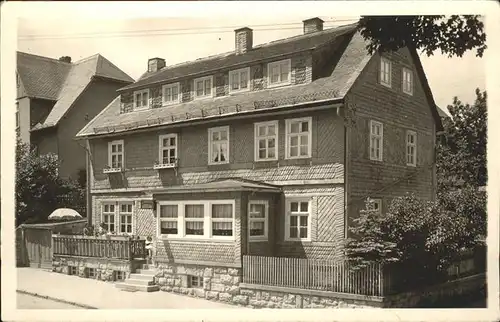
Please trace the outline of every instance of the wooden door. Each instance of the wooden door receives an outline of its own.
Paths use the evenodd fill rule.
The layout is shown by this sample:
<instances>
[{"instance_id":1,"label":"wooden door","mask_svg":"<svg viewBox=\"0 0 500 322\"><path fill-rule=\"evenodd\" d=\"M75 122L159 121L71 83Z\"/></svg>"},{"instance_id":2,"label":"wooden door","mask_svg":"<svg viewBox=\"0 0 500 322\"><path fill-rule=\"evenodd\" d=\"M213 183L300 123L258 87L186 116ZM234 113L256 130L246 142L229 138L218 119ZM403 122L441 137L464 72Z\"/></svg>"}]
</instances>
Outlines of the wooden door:
<instances>
[{"instance_id":1,"label":"wooden door","mask_svg":"<svg viewBox=\"0 0 500 322\"><path fill-rule=\"evenodd\" d=\"M29 228L25 230L25 236L26 248L28 256L29 266L36 268L43 268L47 269L51 268L52 264L51 234L51 230L47 229L33 228Z\"/></svg>"}]
</instances>

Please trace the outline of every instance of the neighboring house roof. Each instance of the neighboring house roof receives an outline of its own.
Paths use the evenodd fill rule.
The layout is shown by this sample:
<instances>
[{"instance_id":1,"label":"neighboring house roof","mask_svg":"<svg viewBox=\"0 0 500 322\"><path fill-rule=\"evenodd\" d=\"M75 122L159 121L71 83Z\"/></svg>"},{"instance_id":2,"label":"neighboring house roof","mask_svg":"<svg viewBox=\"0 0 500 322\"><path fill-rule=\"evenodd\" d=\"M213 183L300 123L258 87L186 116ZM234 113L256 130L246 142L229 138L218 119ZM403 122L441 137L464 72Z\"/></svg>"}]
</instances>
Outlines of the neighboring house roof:
<instances>
[{"instance_id":1,"label":"neighboring house roof","mask_svg":"<svg viewBox=\"0 0 500 322\"><path fill-rule=\"evenodd\" d=\"M94 77L101 77L120 82L129 83L133 82L133 79L101 55L97 54L73 63L69 63L54 59L20 52L18 52L17 59L17 71L28 97L46 99L56 101L54 106L45 120L41 123L36 124L31 130L36 130L56 126L60 120L68 111L76 100L91 82Z\"/></svg>"},{"instance_id":2,"label":"neighboring house roof","mask_svg":"<svg viewBox=\"0 0 500 322\"><path fill-rule=\"evenodd\" d=\"M209 99L195 100L166 107L149 109L127 113L121 113L121 104L119 96L78 133L77 137L94 136L117 133L178 123L250 113L257 113L264 109L273 109L296 108L308 104L341 102L372 57L366 50L367 43L357 30L357 23L344 26L289 38L254 47L245 54L237 55L233 53L218 55L195 61L164 68L157 72L143 75L138 81L119 90L130 90L147 87L157 83L162 83L182 77L199 76L235 65L247 66L252 62L309 50L313 50L338 41L347 41L346 46L337 46L343 50L337 61L333 62L335 66L330 75L316 79L306 84L252 91L237 95L231 95ZM439 132L442 128L441 121L418 55L414 49L410 49L419 75L422 80L425 92Z\"/></svg>"},{"instance_id":3,"label":"neighboring house roof","mask_svg":"<svg viewBox=\"0 0 500 322\"><path fill-rule=\"evenodd\" d=\"M449 118L450 116L448 111L447 113L447 107L446 110L444 108L438 107L437 106L437 111L440 117L443 118Z\"/></svg>"},{"instance_id":4,"label":"neighboring house roof","mask_svg":"<svg viewBox=\"0 0 500 322\"><path fill-rule=\"evenodd\" d=\"M158 108L130 113L120 113L120 101L119 97L112 102L77 134L78 137L103 134L107 132L123 132L135 129L208 118L236 114L257 112L263 109L271 109L296 106L316 102L341 100L348 91L371 57L367 53L365 48L366 44L362 36L351 26L349 31L353 36L337 63L335 68L329 76L317 79L308 84L268 89L250 92L240 95L226 96L213 99L195 100L165 108ZM331 42L340 35L335 33L329 33Z\"/></svg>"},{"instance_id":5,"label":"neighboring house roof","mask_svg":"<svg viewBox=\"0 0 500 322\"><path fill-rule=\"evenodd\" d=\"M207 57L192 61L165 67L158 71L153 73L145 73L138 81L123 88L119 91L145 87L154 84L169 81L180 78L184 78L190 75L206 73L221 70L219 69L240 65L245 66L253 62L270 59L281 56L314 49L322 46L340 36L345 34L354 32L357 27L357 23L324 30L320 32L296 36L267 43L260 45L253 46L251 50L243 54L237 54L233 51L217 55Z\"/></svg>"}]
</instances>

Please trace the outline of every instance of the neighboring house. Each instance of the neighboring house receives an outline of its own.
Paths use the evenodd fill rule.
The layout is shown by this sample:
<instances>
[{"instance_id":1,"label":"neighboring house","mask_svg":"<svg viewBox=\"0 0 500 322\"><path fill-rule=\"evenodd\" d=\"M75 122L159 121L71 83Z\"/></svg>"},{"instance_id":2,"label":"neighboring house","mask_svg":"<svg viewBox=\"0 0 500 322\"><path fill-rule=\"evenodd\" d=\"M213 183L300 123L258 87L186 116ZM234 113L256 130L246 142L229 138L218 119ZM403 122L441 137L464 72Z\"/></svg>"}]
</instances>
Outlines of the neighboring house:
<instances>
[{"instance_id":1,"label":"neighboring house","mask_svg":"<svg viewBox=\"0 0 500 322\"><path fill-rule=\"evenodd\" d=\"M386 209L392 198L411 192L424 199L433 199L436 193L435 152L436 132L443 128L417 52L407 48L391 53L368 55L365 41L356 30L356 24L325 30L320 18L305 20L303 35L254 46L252 30L244 27L235 31L235 49L231 52L170 66L161 58L149 59L147 71L138 81L119 90L120 95L76 135L89 146L91 179L89 183L93 204L92 216L95 224L103 223L111 231L154 237L156 262L189 263L210 267L225 266L242 267L242 255L259 255L330 259L340 258L350 220L358 215L368 197L374 199L378 209Z\"/></svg>"},{"instance_id":2,"label":"neighboring house","mask_svg":"<svg viewBox=\"0 0 500 322\"><path fill-rule=\"evenodd\" d=\"M66 56L56 59L18 52L16 73L17 83L17 99L16 126L20 139L24 142L32 145L40 154L55 153L60 161L59 176L66 178L70 177L76 180L85 175L86 161L86 155L84 147L74 139L76 133L109 104L117 95L117 89L133 82L133 79L102 56L98 54L73 63L70 57Z\"/></svg>"}]
</instances>

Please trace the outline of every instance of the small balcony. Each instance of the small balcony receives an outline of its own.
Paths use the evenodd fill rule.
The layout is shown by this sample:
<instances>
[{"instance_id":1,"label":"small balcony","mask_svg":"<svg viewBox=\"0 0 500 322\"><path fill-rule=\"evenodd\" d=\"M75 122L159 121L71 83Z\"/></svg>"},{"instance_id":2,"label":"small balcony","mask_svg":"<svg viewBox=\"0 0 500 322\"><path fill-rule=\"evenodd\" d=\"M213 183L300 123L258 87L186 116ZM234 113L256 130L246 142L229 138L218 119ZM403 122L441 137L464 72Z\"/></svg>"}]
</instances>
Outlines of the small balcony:
<instances>
[{"instance_id":1,"label":"small balcony","mask_svg":"<svg viewBox=\"0 0 500 322\"><path fill-rule=\"evenodd\" d=\"M103 173L106 174L119 173L123 171L123 168L121 167L106 167L103 169Z\"/></svg>"},{"instance_id":2,"label":"small balcony","mask_svg":"<svg viewBox=\"0 0 500 322\"><path fill-rule=\"evenodd\" d=\"M176 169L178 166L178 159L176 158L165 158L160 162L156 161L153 167L155 170L168 169Z\"/></svg>"}]
</instances>

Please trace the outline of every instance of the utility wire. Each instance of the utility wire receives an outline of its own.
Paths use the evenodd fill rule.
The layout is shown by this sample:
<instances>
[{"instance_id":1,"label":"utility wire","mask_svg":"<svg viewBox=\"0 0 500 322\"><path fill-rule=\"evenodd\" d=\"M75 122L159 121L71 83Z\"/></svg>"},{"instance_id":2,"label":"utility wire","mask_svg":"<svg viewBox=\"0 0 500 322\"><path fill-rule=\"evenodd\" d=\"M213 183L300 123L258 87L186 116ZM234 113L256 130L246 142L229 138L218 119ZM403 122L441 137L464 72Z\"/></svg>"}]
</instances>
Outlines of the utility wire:
<instances>
[{"instance_id":1,"label":"utility wire","mask_svg":"<svg viewBox=\"0 0 500 322\"><path fill-rule=\"evenodd\" d=\"M17 38L22 41L27 41L51 39L69 39L92 38L121 38L138 37L161 36L189 35L198 34L204 34L223 33L234 32L233 28L237 28L240 26L228 26L224 27L214 27L192 28L161 29L151 30L123 31L125 32L111 32L103 33L99 32L91 33L82 33L54 35L22 35ZM264 28L254 29L257 31L292 30L301 28L303 24L295 23L282 23L284 24L260 25L255 25L251 27L273 27L271 28ZM348 21L353 22L359 19L350 19L348 20L335 20L330 22L346 22ZM297 25L297 27L275 27L278 26L291 26L293 25ZM185 32L177 32L179 31L187 31Z\"/></svg>"}]
</instances>

